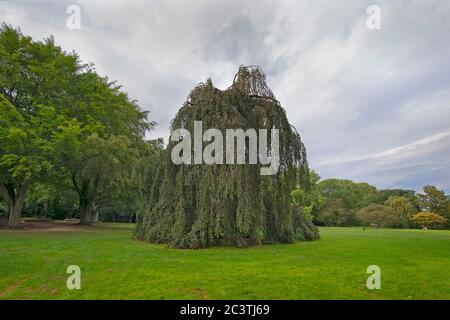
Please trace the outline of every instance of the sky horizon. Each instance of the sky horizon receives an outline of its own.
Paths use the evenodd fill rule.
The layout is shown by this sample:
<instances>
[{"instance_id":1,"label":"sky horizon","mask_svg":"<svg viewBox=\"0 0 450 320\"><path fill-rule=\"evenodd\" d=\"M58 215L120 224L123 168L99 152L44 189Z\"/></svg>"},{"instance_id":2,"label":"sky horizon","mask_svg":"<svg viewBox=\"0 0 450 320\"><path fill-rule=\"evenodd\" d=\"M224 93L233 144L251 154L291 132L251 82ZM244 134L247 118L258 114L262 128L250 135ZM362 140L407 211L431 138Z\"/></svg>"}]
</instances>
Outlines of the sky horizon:
<instances>
[{"instance_id":1,"label":"sky horizon","mask_svg":"<svg viewBox=\"0 0 450 320\"><path fill-rule=\"evenodd\" d=\"M168 141L170 122L194 86L210 77L215 86L222 90L230 86L240 65L259 65L266 74L267 83L287 113L290 123L297 128L306 146L310 166L323 178L341 178L373 184L379 189L398 188L420 190L424 185L431 184L450 193L450 25L450 2L411 0L380 1L350 0L342 4L323 1L205 1L182 3L175 1L154 1L150 4L140 1L33 1L0 1L0 22L8 23L37 40L53 35L57 44L67 51L75 50L84 62L93 62L99 73L117 81L142 108L150 111L150 118L158 123L148 138L161 137ZM366 24L371 15L366 11L371 4L380 9L380 29L370 29ZM79 28L70 28L70 20L79 9Z\"/></svg>"}]
</instances>

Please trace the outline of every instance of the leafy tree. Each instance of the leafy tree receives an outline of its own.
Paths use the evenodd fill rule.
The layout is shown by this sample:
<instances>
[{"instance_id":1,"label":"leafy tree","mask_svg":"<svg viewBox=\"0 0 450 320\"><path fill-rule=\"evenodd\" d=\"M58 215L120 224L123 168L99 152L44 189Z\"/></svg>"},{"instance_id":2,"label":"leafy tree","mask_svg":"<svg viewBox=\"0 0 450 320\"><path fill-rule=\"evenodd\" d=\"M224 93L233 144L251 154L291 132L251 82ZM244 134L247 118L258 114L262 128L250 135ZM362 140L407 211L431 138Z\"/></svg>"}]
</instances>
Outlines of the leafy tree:
<instances>
[{"instance_id":1,"label":"leafy tree","mask_svg":"<svg viewBox=\"0 0 450 320\"><path fill-rule=\"evenodd\" d=\"M28 203L36 203L39 208L37 214L40 218L47 218L48 213L49 209L49 204L52 197L55 197L57 191L54 185L45 183L36 183L32 185L28 193L26 201Z\"/></svg>"},{"instance_id":2,"label":"leafy tree","mask_svg":"<svg viewBox=\"0 0 450 320\"><path fill-rule=\"evenodd\" d=\"M158 157L163 147L162 139L144 141L133 148L133 156L122 162L125 167L121 171L120 183L115 183L110 186L108 193L109 197L105 199L102 210L100 212L102 217L110 221L125 221L132 222L140 218L139 213L143 211L149 201L148 198L152 196L150 191L154 180L155 173L153 169L158 166Z\"/></svg>"},{"instance_id":3,"label":"leafy tree","mask_svg":"<svg viewBox=\"0 0 450 320\"><path fill-rule=\"evenodd\" d=\"M448 220L450 217L450 200L446 194L434 186L428 185L423 188L423 194L418 194L418 195L422 208L442 216Z\"/></svg>"},{"instance_id":4,"label":"leafy tree","mask_svg":"<svg viewBox=\"0 0 450 320\"><path fill-rule=\"evenodd\" d=\"M375 224L379 227L390 227L398 225L401 221L393 209L387 206L376 204L370 204L370 205L358 211L357 214L358 221L365 226Z\"/></svg>"},{"instance_id":5,"label":"leafy tree","mask_svg":"<svg viewBox=\"0 0 450 320\"><path fill-rule=\"evenodd\" d=\"M264 242L290 242L296 239L309 237L318 238L317 229L292 207L290 194L297 184L298 166L307 166L305 149L299 135L289 124L284 110L265 83L265 76L258 67L240 67L232 86L226 90L222 91L214 87L211 80L194 88L189 97L172 122L172 129L184 128L193 133L194 120L202 120L205 128L216 128L225 133L225 129L238 128L245 130L249 128L271 129L276 126L280 131L280 168L277 174L270 176L260 176L260 165L174 165L170 158L171 151L175 144L171 141L160 157L160 165L156 170L155 181L160 181L159 186L151 194L151 198L142 220L137 224L136 233L138 238L154 242L168 243L176 247L198 248L223 243L244 246Z\"/></svg>"},{"instance_id":6,"label":"leafy tree","mask_svg":"<svg viewBox=\"0 0 450 320\"><path fill-rule=\"evenodd\" d=\"M386 201L386 205L392 209L395 213L398 218L400 228L401 227L405 227L405 228L409 227L409 223L411 216L417 212L416 208L413 205L406 197L396 196L392 196Z\"/></svg>"},{"instance_id":7,"label":"leafy tree","mask_svg":"<svg viewBox=\"0 0 450 320\"><path fill-rule=\"evenodd\" d=\"M379 204L385 204L388 199L395 196L400 197L406 198L413 205L417 211L421 210L421 207L415 190L399 189L385 189L381 190L378 190L377 194L373 202Z\"/></svg>"},{"instance_id":8,"label":"leafy tree","mask_svg":"<svg viewBox=\"0 0 450 320\"><path fill-rule=\"evenodd\" d=\"M295 189L291 192L292 202L293 205L301 210L306 217L311 221L313 220L313 213L318 211L322 207L324 203L324 197L320 193L318 186L318 181L320 180L320 176L313 169L304 176L302 181L307 181L301 185L300 185Z\"/></svg>"},{"instance_id":9,"label":"leafy tree","mask_svg":"<svg viewBox=\"0 0 450 320\"><path fill-rule=\"evenodd\" d=\"M0 29L0 121L2 122L0 138L0 190L9 208L9 227L15 227L19 225L23 205L27 192L32 184L45 178L51 171L52 166L48 160L52 147L52 132L65 123L65 117L55 114L58 99L66 94L64 87L64 64L71 59L76 59L72 56L64 56L55 46L52 38L46 39L42 42L33 42L30 37L24 36L20 31L4 24Z\"/></svg>"},{"instance_id":10,"label":"leafy tree","mask_svg":"<svg viewBox=\"0 0 450 320\"><path fill-rule=\"evenodd\" d=\"M440 215L430 212L421 212L416 214L411 218L411 222L424 228L435 228L446 224L448 220Z\"/></svg>"},{"instance_id":11,"label":"leafy tree","mask_svg":"<svg viewBox=\"0 0 450 320\"><path fill-rule=\"evenodd\" d=\"M80 198L81 223L88 223L94 207L92 198L98 199L98 194L103 187L110 184L97 176L93 178L88 172L92 173L93 161L85 161L87 155L93 155L96 160L113 159L106 157L105 152L121 141L123 146L126 139L129 147L141 143L145 133L154 124L147 121L149 113L141 111L135 101L130 100L120 87L97 74L92 65L82 64L75 53L68 53L56 46L52 37L36 42L10 26L3 25L0 31L0 119L2 123L0 171L0 191L9 205L10 217L10 225L15 226L19 223L21 211L27 191L32 184L56 176L69 176ZM96 155L96 147L101 150L101 156ZM62 145L68 148L63 151ZM68 155L68 150L73 153Z\"/></svg>"},{"instance_id":12,"label":"leafy tree","mask_svg":"<svg viewBox=\"0 0 450 320\"><path fill-rule=\"evenodd\" d=\"M314 216L314 222L320 225L333 226L347 226L354 225L356 222L355 213L346 206L344 202L341 198L330 197L325 199L324 205L321 208Z\"/></svg>"},{"instance_id":13,"label":"leafy tree","mask_svg":"<svg viewBox=\"0 0 450 320\"><path fill-rule=\"evenodd\" d=\"M376 196L377 192L376 188L366 183L356 183L350 180L342 179L327 179L319 182L319 187L323 196L330 198L330 197L342 199L346 207L351 210L358 210L363 207L373 202Z\"/></svg>"},{"instance_id":14,"label":"leafy tree","mask_svg":"<svg viewBox=\"0 0 450 320\"><path fill-rule=\"evenodd\" d=\"M79 198L73 188L72 183L67 177L55 188L56 191L50 199L49 204L49 210L48 214L49 218L56 219L76 218L79 214Z\"/></svg>"},{"instance_id":15,"label":"leafy tree","mask_svg":"<svg viewBox=\"0 0 450 320\"><path fill-rule=\"evenodd\" d=\"M350 180L342 179L326 179L319 182L318 187L323 198L325 199L324 204L318 211L314 213L315 221L320 224L331 225L354 225L356 222L356 212L360 209L372 203L376 197L377 191L375 187L365 183L356 183Z\"/></svg>"},{"instance_id":16,"label":"leafy tree","mask_svg":"<svg viewBox=\"0 0 450 320\"><path fill-rule=\"evenodd\" d=\"M46 155L50 147L50 142L42 138L42 127L36 126L36 122L44 119L51 121L38 110L36 112L37 116L31 119L26 118L0 93L0 193L8 206L9 221L8 225L11 229L20 225L22 209L29 188L32 182L42 177L51 167Z\"/></svg>"},{"instance_id":17,"label":"leafy tree","mask_svg":"<svg viewBox=\"0 0 450 320\"><path fill-rule=\"evenodd\" d=\"M58 136L59 149L55 160L59 161L60 167L66 169L71 178L74 188L79 196L80 212L80 224L86 224L97 220L98 208L112 199L108 196L121 185L123 188L127 176L131 174L133 158L137 156L137 146L141 143L146 131L152 127L153 123L147 121L148 113L141 111L134 101L130 101L125 93L120 91L120 87L96 75L94 71L89 68L81 77L81 83L76 92L86 92L80 98L79 102L83 109L75 115L76 122L62 130ZM102 166L102 160L111 167Z\"/></svg>"},{"instance_id":18,"label":"leafy tree","mask_svg":"<svg viewBox=\"0 0 450 320\"><path fill-rule=\"evenodd\" d=\"M128 163L133 156L130 139L124 136L111 136L105 139L101 138L98 134L93 134L83 140L83 131L79 126L65 127L61 132L56 135L56 149L58 153L58 157L56 160L61 162L61 164L70 174L74 188L79 197L80 219L80 224L87 224L97 221L99 206L110 200L111 192L118 184L124 183Z\"/></svg>"}]
</instances>

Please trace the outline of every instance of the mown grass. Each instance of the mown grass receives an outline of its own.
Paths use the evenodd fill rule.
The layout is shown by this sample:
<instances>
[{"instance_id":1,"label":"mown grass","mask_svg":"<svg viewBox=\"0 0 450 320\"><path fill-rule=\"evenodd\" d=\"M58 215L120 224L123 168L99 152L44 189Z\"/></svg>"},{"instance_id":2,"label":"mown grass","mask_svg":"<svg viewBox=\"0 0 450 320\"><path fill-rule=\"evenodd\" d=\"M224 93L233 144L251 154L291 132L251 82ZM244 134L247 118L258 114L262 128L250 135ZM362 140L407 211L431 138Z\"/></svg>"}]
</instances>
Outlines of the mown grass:
<instances>
[{"instance_id":1,"label":"mown grass","mask_svg":"<svg viewBox=\"0 0 450 320\"><path fill-rule=\"evenodd\" d=\"M132 226L124 224L104 224L89 231L71 232L0 232L0 299L450 299L450 231L394 230L362 230L358 228L321 228L321 241L301 242L285 245L269 245L246 248L217 247L199 250L177 250L132 239ZM73 264L80 266L82 275L82 290L68 290L66 286L66 267ZM374 264L381 267L381 290L368 290L366 286L366 268Z\"/></svg>"}]
</instances>

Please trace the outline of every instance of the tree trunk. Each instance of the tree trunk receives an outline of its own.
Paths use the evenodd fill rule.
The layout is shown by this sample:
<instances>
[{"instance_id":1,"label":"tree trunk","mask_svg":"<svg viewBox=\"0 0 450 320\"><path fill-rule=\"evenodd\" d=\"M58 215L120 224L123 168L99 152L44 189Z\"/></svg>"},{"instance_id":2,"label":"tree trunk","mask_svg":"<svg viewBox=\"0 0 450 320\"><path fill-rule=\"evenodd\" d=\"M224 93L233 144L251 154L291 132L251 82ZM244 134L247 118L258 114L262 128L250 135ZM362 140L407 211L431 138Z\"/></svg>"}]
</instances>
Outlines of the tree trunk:
<instances>
[{"instance_id":1,"label":"tree trunk","mask_svg":"<svg viewBox=\"0 0 450 320\"><path fill-rule=\"evenodd\" d=\"M91 224L92 218L92 205L88 203L89 202L85 199L80 199L80 220L79 224L83 225L87 225Z\"/></svg>"},{"instance_id":2,"label":"tree trunk","mask_svg":"<svg viewBox=\"0 0 450 320\"><path fill-rule=\"evenodd\" d=\"M82 180L81 185L77 182L75 174L72 174L72 181L76 191L78 193L79 197L80 216L80 220L79 224L83 225L87 225L91 224L94 206L94 197L91 193L95 194L95 189L91 190L90 183L88 179Z\"/></svg>"},{"instance_id":3,"label":"tree trunk","mask_svg":"<svg viewBox=\"0 0 450 320\"><path fill-rule=\"evenodd\" d=\"M48 199L44 201L43 205L42 218L45 219L47 218L48 210Z\"/></svg>"},{"instance_id":4,"label":"tree trunk","mask_svg":"<svg viewBox=\"0 0 450 320\"><path fill-rule=\"evenodd\" d=\"M14 188L14 184L10 183L6 186L2 186L2 194L7 202L9 207L9 215L8 228L16 228L20 226L21 220L21 215L24 202L28 188L28 182L25 181L18 186L18 188ZM6 193L3 191L7 191Z\"/></svg>"},{"instance_id":5,"label":"tree trunk","mask_svg":"<svg viewBox=\"0 0 450 320\"><path fill-rule=\"evenodd\" d=\"M12 229L15 228L19 227L21 222L21 215L23 204L24 203L17 203L17 201L14 205L10 206L9 211L9 215L8 228Z\"/></svg>"}]
</instances>

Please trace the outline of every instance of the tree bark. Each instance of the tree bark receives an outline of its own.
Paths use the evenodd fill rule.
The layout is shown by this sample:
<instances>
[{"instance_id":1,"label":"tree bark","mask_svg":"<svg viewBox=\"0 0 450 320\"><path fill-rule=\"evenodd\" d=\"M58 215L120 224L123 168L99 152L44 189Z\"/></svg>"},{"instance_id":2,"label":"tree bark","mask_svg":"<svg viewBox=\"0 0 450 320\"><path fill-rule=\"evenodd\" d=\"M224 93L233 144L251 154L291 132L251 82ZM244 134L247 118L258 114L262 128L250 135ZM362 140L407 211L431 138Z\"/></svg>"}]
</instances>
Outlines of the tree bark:
<instances>
[{"instance_id":1,"label":"tree bark","mask_svg":"<svg viewBox=\"0 0 450 320\"><path fill-rule=\"evenodd\" d=\"M44 201L43 206L42 218L46 219L47 218L48 210L48 199Z\"/></svg>"},{"instance_id":2,"label":"tree bark","mask_svg":"<svg viewBox=\"0 0 450 320\"><path fill-rule=\"evenodd\" d=\"M16 228L20 226L21 220L21 215L24 202L29 185L27 181L24 181L16 188L13 183L9 182L0 186L0 190L2 195L5 199L8 205L9 209L9 215L8 228Z\"/></svg>"},{"instance_id":3,"label":"tree bark","mask_svg":"<svg viewBox=\"0 0 450 320\"><path fill-rule=\"evenodd\" d=\"M80 198L80 220L79 224L83 225L87 225L91 224L92 218L92 205L86 199Z\"/></svg>"},{"instance_id":4,"label":"tree bark","mask_svg":"<svg viewBox=\"0 0 450 320\"><path fill-rule=\"evenodd\" d=\"M91 193L96 190L91 190L90 183L88 179L82 180L81 184L78 184L75 174L72 174L72 181L76 191L78 193L79 197L80 219L79 224L83 225L87 225L91 224L93 216L94 205L94 201L95 197Z\"/></svg>"},{"instance_id":5,"label":"tree bark","mask_svg":"<svg viewBox=\"0 0 450 320\"><path fill-rule=\"evenodd\" d=\"M20 203L16 202L14 205L10 206L9 211L9 215L8 228L12 229L15 228L19 227L21 222L21 215L23 204L24 203Z\"/></svg>"}]
</instances>

